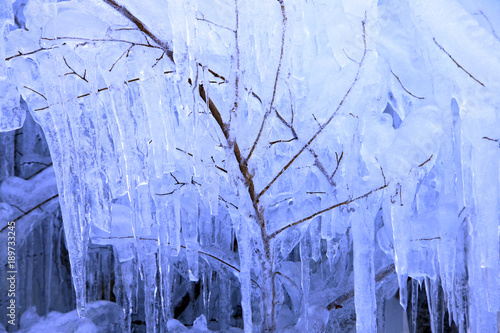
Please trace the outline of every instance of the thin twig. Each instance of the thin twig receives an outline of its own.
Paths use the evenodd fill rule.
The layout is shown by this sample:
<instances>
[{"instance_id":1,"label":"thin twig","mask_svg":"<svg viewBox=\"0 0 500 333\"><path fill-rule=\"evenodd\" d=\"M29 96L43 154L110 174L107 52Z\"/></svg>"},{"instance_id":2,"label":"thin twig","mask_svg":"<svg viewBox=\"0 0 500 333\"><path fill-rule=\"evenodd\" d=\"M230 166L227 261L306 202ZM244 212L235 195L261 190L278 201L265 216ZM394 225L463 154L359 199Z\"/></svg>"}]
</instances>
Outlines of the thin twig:
<instances>
[{"instance_id":1,"label":"thin twig","mask_svg":"<svg viewBox=\"0 0 500 333\"><path fill-rule=\"evenodd\" d=\"M432 159L433 155L433 153L426 161L419 165L419 167L422 167Z\"/></svg>"},{"instance_id":2,"label":"thin twig","mask_svg":"<svg viewBox=\"0 0 500 333\"><path fill-rule=\"evenodd\" d=\"M36 111L41 111L49 108L53 106L59 104L57 103L40 108L36 109L33 110ZM140 81L140 78L134 78L127 81L126 82L126 83L130 83ZM91 95L90 91L89 93L84 94L76 97L77 99L87 97ZM105 88L99 88L97 91L97 93L108 90L110 88L106 87L103 87ZM164 74L169 74L173 73L173 71L165 71Z\"/></svg>"},{"instance_id":3,"label":"thin twig","mask_svg":"<svg viewBox=\"0 0 500 333\"><path fill-rule=\"evenodd\" d=\"M295 140L297 140L297 138L295 137L290 139L284 140L278 140L272 141L270 142L270 146L271 146L278 143L287 143L291 142Z\"/></svg>"},{"instance_id":4,"label":"thin twig","mask_svg":"<svg viewBox=\"0 0 500 333\"><path fill-rule=\"evenodd\" d=\"M37 91L29 87L25 86L23 87L39 95L46 100L48 99L44 96L44 95Z\"/></svg>"},{"instance_id":5,"label":"thin twig","mask_svg":"<svg viewBox=\"0 0 500 333\"><path fill-rule=\"evenodd\" d=\"M343 152L342 150L340 157L339 157L337 152L335 152L336 158L336 160L337 164L335 169L331 176L331 178L333 178L338 170L343 157Z\"/></svg>"},{"instance_id":6,"label":"thin twig","mask_svg":"<svg viewBox=\"0 0 500 333\"><path fill-rule=\"evenodd\" d=\"M165 52L162 52L161 56L155 60L157 61L151 66L154 67L158 64L161 59L163 59L163 58L165 54Z\"/></svg>"},{"instance_id":7,"label":"thin twig","mask_svg":"<svg viewBox=\"0 0 500 333\"><path fill-rule=\"evenodd\" d=\"M335 110L325 124L320 127L312 136L308 141L292 158L278 173L261 191L256 198L259 199L274 183L295 161L311 144L323 130L333 119L340 109L341 109L350 93L354 87L358 80L362 65L366 56L367 50L365 27L366 13L365 14L365 20L362 21L363 33L364 51L361 59L355 76L353 82L350 86Z\"/></svg>"},{"instance_id":8,"label":"thin twig","mask_svg":"<svg viewBox=\"0 0 500 333\"><path fill-rule=\"evenodd\" d=\"M64 56L63 57L64 62L66 65L72 72L64 74L66 75L70 75L73 74L77 76L81 79L88 83L88 82L85 76L86 76L86 69L85 71L83 76L82 76L79 74L69 65Z\"/></svg>"},{"instance_id":9,"label":"thin twig","mask_svg":"<svg viewBox=\"0 0 500 333\"><path fill-rule=\"evenodd\" d=\"M227 204L225 205L230 205L234 207L235 209L239 209L237 206L230 202L229 202L223 198L219 195L219 199L224 202Z\"/></svg>"},{"instance_id":10,"label":"thin twig","mask_svg":"<svg viewBox=\"0 0 500 333\"><path fill-rule=\"evenodd\" d=\"M162 40L152 33L147 26L129 11L125 6L119 5L116 1L112 0L102 0L107 4L117 11L129 20L142 32L150 38L161 48L165 51L169 59L174 63L173 52L165 41Z\"/></svg>"},{"instance_id":11,"label":"thin twig","mask_svg":"<svg viewBox=\"0 0 500 333\"><path fill-rule=\"evenodd\" d=\"M9 61L10 60L18 57L30 55L40 52L40 51L51 50L51 48L43 48L42 46L42 48L32 51L25 53L21 53L23 52L18 51L19 53L15 55L5 58L5 61Z\"/></svg>"},{"instance_id":12,"label":"thin twig","mask_svg":"<svg viewBox=\"0 0 500 333\"><path fill-rule=\"evenodd\" d=\"M29 214L38 208L39 208L45 204L58 197L58 194L57 194L53 196L40 203L34 207L30 209L23 214L17 217L10 222L15 222L19 220L23 217ZM0 232L3 232L9 226L5 226L4 228L0 230Z\"/></svg>"},{"instance_id":13,"label":"thin twig","mask_svg":"<svg viewBox=\"0 0 500 333\"><path fill-rule=\"evenodd\" d=\"M477 79L460 65L443 47L437 42L435 38L433 38L433 39L435 43L454 63L462 70L471 77L471 78L484 87L486 86L482 83L482 82Z\"/></svg>"},{"instance_id":14,"label":"thin twig","mask_svg":"<svg viewBox=\"0 0 500 333\"><path fill-rule=\"evenodd\" d=\"M440 237L432 237L430 238L426 238L414 239L410 240L413 242L416 241L426 241L439 240L442 238Z\"/></svg>"},{"instance_id":15,"label":"thin twig","mask_svg":"<svg viewBox=\"0 0 500 333\"><path fill-rule=\"evenodd\" d=\"M271 101L269 108L266 113L265 113L257 136L246 159L247 162L251 157L259 141L262 134L265 123L268 117L272 112L275 101L279 79L282 63L284 52L285 43L286 27L287 18L284 3L280 2L282 17L282 31L281 42L280 55L278 65L276 72L272 96Z\"/></svg>"},{"instance_id":16,"label":"thin twig","mask_svg":"<svg viewBox=\"0 0 500 333\"><path fill-rule=\"evenodd\" d=\"M424 99L424 97L420 97L415 95L406 89L404 85L402 83L400 79L392 70L391 68L391 72L393 75L397 80L403 89L410 95L418 99Z\"/></svg>"},{"instance_id":17,"label":"thin twig","mask_svg":"<svg viewBox=\"0 0 500 333\"><path fill-rule=\"evenodd\" d=\"M308 216L302 219L292 223L276 231L269 235L269 239L272 239L287 229L303 223L313 218L326 212L342 206L350 204L356 201L367 197L371 194L378 191L385 189L389 184L384 184L386 185L381 186L362 195L355 198L343 201Z\"/></svg>"},{"instance_id":18,"label":"thin twig","mask_svg":"<svg viewBox=\"0 0 500 333\"><path fill-rule=\"evenodd\" d=\"M342 304L350 299L354 298L355 294L355 290L351 290L347 292L338 297L332 302L328 305L327 304L327 309L329 310L342 308ZM391 274L395 271L395 265L391 264L380 271L375 277L375 282L377 283L381 281Z\"/></svg>"},{"instance_id":19,"label":"thin twig","mask_svg":"<svg viewBox=\"0 0 500 333\"><path fill-rule=\"evenodd\" d=\"M118 59L114 62L109 70L111 72L114 67L119 60L126 54L126 57L128 57L130 52L134 45L131 45L128 49L123 52Z\"/></svg>"},{"instance_id":20,"label":"thin twig","mask_svg":"<svg viewBox=\"0 0 500 333\"><path fill-rule=\"evenodd\" d=\"M204 18L196 18L197 20L206 22L216 26L230 31L234 33L237 31L235 30L230 28L214 22L206 19Z\"/></svg>"}]
</instances>

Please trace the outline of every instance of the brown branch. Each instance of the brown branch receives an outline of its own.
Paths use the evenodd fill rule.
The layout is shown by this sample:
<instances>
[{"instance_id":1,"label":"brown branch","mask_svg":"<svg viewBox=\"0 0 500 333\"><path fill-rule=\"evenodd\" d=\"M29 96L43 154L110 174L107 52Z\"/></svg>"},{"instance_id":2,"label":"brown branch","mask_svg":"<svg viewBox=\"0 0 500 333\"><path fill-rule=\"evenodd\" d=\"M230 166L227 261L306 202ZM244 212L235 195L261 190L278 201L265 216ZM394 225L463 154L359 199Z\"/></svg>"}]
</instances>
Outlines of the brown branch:
<instances>
[{"instance_id":1,"label":"brown branch","mask_svg":"<svg viewBox=\"0 0 500 333\"><path fill-rule=\"evenodd\" d=\"M282 117L278 111L279 110L276 110L276 114L279 120L292 131L292 133L295 139L299 139L298 138L297 134L292 125L293 124L290 124ZM293 111L292 114L293 116Z\"/></svg>"},{"instance_id":2,"label":"brown branch","mask_svg":"<svg viewBox=\"0 0 500 333\"><path fill-rule=\"evenodd\" d=\"M389 185L387 184L384 185L355 198L346 200L319 211L306 217L302 219L292 223L276 231L269 235L269 240L274 238L287 229L303 223L313 218L326 212L342 206L350 204L356 201L367 197L371 194L384 189Z\"/></svg>"},{"instance_id":3,"label":"brown branch","mask_svg":"<svg viewBox=\"0 0 500 333\"><path fill-rule=\"evenodd\" d=\"M52 49L50 48L43 48L42 46L42 48L32 51L25 53L21 53L23 52L18 51L19 53L15 55L5 58L5 61L8 61L15 58L23 56L31 55L41 51L50 50Z\"/></svg>"},{"instance_id":4,"label":"brown branch","mask_svg":"<svg viewBox=\"0 0 500 333\"><path fill-rule=\"evenodd\" d=\"M156 61L152 66L152 68L156 66L159 62L162 58L163 60L163 58L165 54L165 52L163 51L160 57L156 59Z\"/></svg>"},{"instance_id":5,"label":"brown branch","mask_svg":"<svg viewBox=\"0 0 500 333\"><path fill-rule=\"evenodd\" d=\"M289 143L295 140L297 140L297 138L296 137L286 140L280 140L272 141L269 143L270 145L271 146L278 143Z\"/></svg>"},{"instance_id":6,"label":"brown branch","mask_svg":"<svg viewBox=\"0 0 500 333\"><path fill-rule=\"evenodd\" d=\"M228 171L222 168L217 165L215 165L216 168L225 173L228 173Z\"/></svg>"},{"instance_id":7,"label":"brown branch","mask_svg":"<svg viewBox=\"0 0 500 333\"><path fill-rule=\"evenodd\" d=\"M462 70L471 77L471 78L484 87L486 86L482 83L482 82L477 79L460 65L443 47L437 42L435 38L433 38L433 39L435 43L454 63Z\"/></svg>"},{"instance_id":8,"label":"brown branch","mask_svg":"<svg viewBox=\"0 0 500 333\"><path fill-rule=\"evenodd\" d=\"M40 203L34 207L30 209L23 214L17 217L10 222L15 222L19 220L23 217L29 214L38 208L39 208L45 204L58 197L58 194L57 194L53 196ZM3 232L9 226L7 226L0 230L0 232Z\"/></svg>"},{"instance_id":9,"label":"brown branch","mask_svg":"<svg viewBox=\"0 0 500 333\"><path fill-rule=\"evenodd\" d=\"M424 97L419 97L413 94L405 88L405 87L402 83L400 79L392 70L391 68L391 72L393 75L397 80L403 89L410 95L418 99L424 99Z\"/></svg>"},{"instance_id":10,"label":"brown branch","mask_svg":"<svg viewBox=\"0 0 500 333\"><path fill-rule=\"evenodd\" d=\"M317 155L313 149L309 147L308 150L314 157L315 159L315 163L314 163L322 173L330 184L331 186L335 187L336 185L335 181L333 181L333 175L329 176L327 171L326 170L326 169L319 159L318 155ZM275 141L270 143L271 145L275 143L282 142L290 142L299 138L292 124L289 123L282 117L280 113L276 110L276 114L279 120L281 120L284 125L288 127L291 131L294 138L289 140L281 140ZM293 124L293 106L292 108L292 122ZM258 98L257 94L256 97Z\"/></svg>"},{"instance_id":11,"label":"brown branch","mask_svg":"<svg viewBox=\"0 0 500 333\"><path fill-rule=\"evenodd\" d=\"M483 139L498 143L499 145L499 149L500 147L500 139L494 139L487 137L483 137Z\"/></svg>"},{"instance_id":12,"label":"brown branch","mask_svg":"<svg viewBox=\"0 0 500 333\"><path fill-rule=\"evenodd\" d=\"M129 20L142 32L155 42L159 47L165 51L169 59L174 63L173 52L169 47L167 43L163 41L151 32L147 26L129 11L126 7L119 5L116 1L112 0L102 0L107 4L117 11L122 15Z\"/></svg>"},{"instance_id":13,"label":"brown branch","mask_svg":"<svg viewBox=\"0 0 500 333\"><path fill-rule=\"evenodd\" d=\"M209 68L206 69L213 75L213 76L222 80L225 82L227 82L226 78L224 76L220 75Z\"/></svg>"},{"instance_id":14,"label":"brown branch","mask_svg":"<svg viewBox=\"0 0 500 333\"><path fill-rule=\"evenodd\" d=\"M284 3L280 2L282 17L282 29L281 44L280 55L278 65L276 72L274 85L273 92L270 105L268 111L265 113L257 136L246 159L247 162L251 157L261 137L266 120L272 111L275 101L277 91L277 87L279 79L282 63L284 52L286 28L287 17L286 14Z\"/></svg>"},{"instance_id":15,"label":"brown branch","mask_svg":"<svg viewBox=\"0 0 500 333\"><path fill-rule=\"evenodd\" d=\"M342 308L342 304L349 300L350 299L354 298L355 294L355 290L351 290L347 292L338 297L332 302L328 305L327 304L327 309L329 310ZM375 277L375 282L377 283L381 281L391 274L395 271L395 265L391 264L380 271Z\"/></svg>"},{"instance_id":16,"label":"brown branch","mask_svg":"<svg viewBox=\"0 0 500 333\"><path fill-rule=\"evenodd\" d=\"M433 153L426 161L419 165L419 167L422 167L432 159L433 155Z\"/></svg>"},{"instance_id":17,"label":"brown branch","mask_svg":"<svg viewBox=\"0 0 500 333\"><path fill-rule=\"evenodd\" d=\"M55 104L49 105L41 108L35 109L33 110L36 111L41 111L53 106L58 104L57 103ZM140 78L134 78L129 80L125 82L127 83L130 83L140 81ZM87 97L91 95L90 91L89 93L84 94L76 97L77 99ZM103 87L105 88L99 88L97 91L97 93L108 90L110 88L106 87ZM169 74L173 73L173 71L165 71L164 74Z\"/></svg>"},{"instance_id":18,"label":"brown branch","mask_svg":"<svg viewBox=\"0 0 500 333\"><path fill-rule=\"evenodd\" d=\"M212 24L216 26L230 31L234 33L236 33L236 30L230 28L214 22L206 19L204 18L196 18L197 20L206 22Z\"/></svg>"},{"instance_id":19,"label":"brown branch","mask_svg":"<svg viewBox=\"0 0 500 333\"><path fill-rule=\"evenodd\" d=\"M82 76L75 71L67 62L64 56L63 57L64 62L66 65L72 72L64 74L65 75L69 75L73 74L77 76L81 79L88 83L87 79L85 78L86 74L86 69L85 71L83 76Z\"/></svg>"},{"instance_id":20,"label":"brown branch","mask_svg":"<svg viewBox=\"0 0 500 333\"><path fill-rule=\"evenodd\" d=\"M219 200L220 200L226 203L226 206L227 207L228 207L227 205L231 205L232 206L236 209L240 209L237 206L230 202L229 202L223 198L219 195Z\"/></svg>"},{"instance_id":21,"label":"brown branch","mask_svg":"<svg viewBox=\"0 0 500 333\"><path fill-rule=\"evenodd\" d=\"M134 46L135 45L131 45L128 49L123 52L118 59L114 62L109 70L111 72L114 67L121 58L126 54L126 57L128 57L131 50Z\"/></svg>"},{"instance_id":22,"label":"brown branch","mask_svg":"<svg viewBox=\"0 0 500 333\"><path fill-rule=\"evenodd\" d=\"M332 175L331 174L331 178L333 178L338 170L338 169L343 157L343 152L342 150L340 157L338 157L338 153L336 152L335 151L337 165L336 166L336 167Z\"/></svg>"},{"instance_id":23,"label":"brown branch","mask_svg":"<svg viewBox=\"0 0 500 333\"><path fill-rule=\"evenodd\" d=\"M274 183L295 161L302 153L303 151L307 149L316 138L323 130L333 119L340 109L341 109L350 93L357 82L359 78L360 71L366 55L367 51L365 28L366 13L365 14L365 20L362 21L363 33L364 51L361 59L353 82L350 86L337 107L333 113L327 121L316 132L302 148L292 158L264 188L258 195L257 198L258 200Z\"/></svg>"},{"instance_id":24,"label":"brown branch","mask_svg":"<svg viewBox=\"0 0 500 333\"><path fill-rule=\"evenodd\" d=\"M37 91L29 87L25 86L23 87L39 95L46 100L48 99L44 96L44 95Z\"/></svg>"},{"instance_id":25,"label":"brown branch","mask_svg":"<svg viewBox=\"0 0 500 333\"><path fill-rule=\"evenodd\" d=\"M177 190L181 188L184 184L180 186L180 187L173 190L169 192L163 193L155 193L155 195L160 196L167 196L172 194Z\"/></svg>"},{"instance_id":26,"label":"brown branch","mask_svg":"<svg viewBox=\"0 0 500 333\"><path fill-rule=\"evenodd\" d=\"M413 242L416 241L426 241L439 240L442 238L440 237L433 237L431 238L412 239L411 241Z\"/></svg>"},{"instance_id":27,"label":"brown branch","mask_svg":"<svg viewBox=\"0 0 500 333\"><path fill-rule=\"evenodd\" d=\"M464 211L466 209L465 205L459 213L458 216L459 218L460 216Z\"/></svg>"},{"instance_id":28,"label":"brown branch","mask_svg":"<svg viewBox=\"0 0 500 333\"><path fill-rule=\"evenodd\" d=\"M199 250L194 250L200 254L204 255L216 260L225 265L231 268L237 272L239 273L241 272L239 268L216 256L207 252ZM98 237L96 238L109 240L116 239L137 239L147 241L153 241L157 242L159 240L155 238L138 237L132 236L121 236L119 237ZM251 279L251 280L259 289L261 288L257 282L255 280ZM188 248L184 245L180 245L180 248L186 249ZM168 246L171 243L167 243Z\"/></svg>"}]
</instances>

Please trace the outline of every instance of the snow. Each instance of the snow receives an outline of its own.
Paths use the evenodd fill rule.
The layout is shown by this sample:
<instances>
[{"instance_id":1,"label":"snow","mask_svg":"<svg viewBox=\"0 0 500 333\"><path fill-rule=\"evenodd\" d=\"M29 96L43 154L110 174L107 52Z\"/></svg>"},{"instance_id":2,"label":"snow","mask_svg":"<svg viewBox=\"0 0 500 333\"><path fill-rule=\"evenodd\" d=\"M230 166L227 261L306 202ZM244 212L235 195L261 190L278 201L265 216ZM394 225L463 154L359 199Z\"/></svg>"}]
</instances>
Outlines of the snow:
<instances>
[{"instance_id":1,"label":"snow","mask_svg":"<svg viewBox=\"0 0 500 333\"><path fill-rule=\"evenodd\" d=\"M500 300L500 130L500 75L500 21L497 2L461 0L411 1L387 0L326 1L178 0L159 1L105 0L6 0L0 4L0 243L7 246L6 224L16 220L19 268L20 332L36 332L50 327L53 331L96 332L113 330L131 332L139 326L147 332L268 331L299 332L387 332L417 328L418 298L426 296L432 332L440 332L446 313L460 331L496 332ZM64 263L58 258L63 231L75 295L61 287L68 304L56 306L57 281L64 280ZM390 319L397 311L395 301L409 311L409 320ZM40 251L46 259L33 259Z\"/></svg>"}]
</instances>

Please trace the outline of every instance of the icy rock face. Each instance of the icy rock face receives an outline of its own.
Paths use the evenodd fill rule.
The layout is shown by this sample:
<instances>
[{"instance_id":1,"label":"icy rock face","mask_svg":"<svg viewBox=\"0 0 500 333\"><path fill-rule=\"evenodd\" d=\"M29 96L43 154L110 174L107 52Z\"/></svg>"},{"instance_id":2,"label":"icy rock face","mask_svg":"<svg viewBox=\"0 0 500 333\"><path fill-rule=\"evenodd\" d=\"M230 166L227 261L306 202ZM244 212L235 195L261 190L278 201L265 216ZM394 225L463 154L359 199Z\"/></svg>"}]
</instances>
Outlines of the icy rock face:
<instances>
[{"instance_id":1,"label":"icy rock face","mask_svg":"<svg viewBox=\"0 0 500 333\"><path fill-rule=\"evenodd\" d=\"M238 326L246 331L347 331L355 325L357 332L384 331L384 305L399 286L401 306L417 303L418 288L407 288L408 277L426 285L433 332L442 327L445 309L461 331L490 332L496 330L496 314L500 309L499 238L500 190L499 161L500 53L498 5L488 1L370 1L211 1L144 1L79 0L69 1L30 0L23 2L4 1L0 6L0 153L0 223L4 227L12 218L24 222L40 213L35 207L42 202L60 202L79 317L97 318L76 320L75 313L57 316L56 325L74 330L81 324L95 331L119 317L112 308L104 318L87 300L87 290L105 292L95 284L102 276L90 250L94 245L113 247L112 268L115 277L113 294L123 311L124 331L131 332L132 316L142 311L147 332L184 331L228 330ZM41 134L32 119L40 125L50 150L51 163L36 142ZM12 131L24 125L23 132L21 144ZM48 167L35 175L34 163ZM18 156L19 144L25 154Z\"/></svg>"}]
</instances>

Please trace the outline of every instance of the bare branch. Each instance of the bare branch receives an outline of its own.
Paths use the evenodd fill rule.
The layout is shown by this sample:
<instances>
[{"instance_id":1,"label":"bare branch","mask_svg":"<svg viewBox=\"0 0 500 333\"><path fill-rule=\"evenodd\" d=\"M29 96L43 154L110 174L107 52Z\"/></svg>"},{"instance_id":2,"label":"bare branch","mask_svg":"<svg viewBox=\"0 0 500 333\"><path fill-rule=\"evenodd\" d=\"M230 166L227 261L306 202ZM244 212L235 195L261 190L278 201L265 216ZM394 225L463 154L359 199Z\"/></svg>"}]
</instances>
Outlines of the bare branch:
<instances>
[{"instance_id":1,"label":"bare branch","mask_svg":"<svg viewBox=\"0 0 500 333\"><path fill-rule=\"evenodd\" d=\"M86 71L85 71L83 76L82 76L75 71L67 62L67 61L63 55L64 64L65 62L66 66L73 72L67 73L64 75L69 75L73 74L77 76L81 79L88 83L87 79L85 77L86 75Z\"/></svg>"},{"instance_id":2,"label":"bare branch","mask_svg":"<svg viewBox=\"0 0 500 333\"><path fill-rule=\"evenodd\" d=\"M303 151L307 149L316 138L323 130L333 119L338 112L342 107L353 88L357 82L359 78L360 71L366 55L367 51L366 40L366 36L365 21L362 20L363 34L364 50L363 55L361 59L353 82L350 86L337 107L333 113L323 126L322 125L303 147L292 158L278 173L262 191L258 194L257 199L259 199L274 183L295 161L302 153ZM366 21L366 12L365 14L365 19Z\"/></svg>"},{"instance_id":3,"label":"bare branch","mask_svg":"<svg viewBox=\"0 0 500 333\"><path fill-rule=\"evenodd\" d=\"M416 241L426 241L439 240L442 238L438 236L436 237L426 238L414 239L410 240L413 242Z\"/></svg>"},{"instance_id":4,"label":"bare branch","mask_svg":"<svg viewBox=\"0 0 500 333\"><path fill-rule=\"evenodd\" d=\"M474 80L482 86L485 87L485 86L482 82L477 79L460 65L443 47L437 42L435 38L433 38L433 39L435 43L454 63L462 70L467 74Z\"/></svg>"},{"instance_id":5,"label":"bare branch","mask_svg":"<svg viewBox=\"0 0 500 333\"><path fill-rule=\"evenodd\" d=\"M32 51L25 53L21 53L23 52L18 51L18 54L5 58L5 61L8 61L15 58L23 56L31 55L37 53L41 51L51 50L51 48L43 48L42 46L42 48Z\"/></svg>"},{"instance_id":6,"label":"bare branch","mask_svg":"<svg viewBox=\"0 0 500 333\"><path fill-rule=\"evenodd\" d=\"M148 27L128 10L126 7L119 5L116 1L112 0L102 0L107 4L117 11L129 20L142 32L155 42L158 46L164 50L171 61L174 62L173 51L169 48L168 44L160 39L150 31Z\"/></svg>"},{"instance_id":7,"label":"bare branch","mask_svg":"<svg viewBox=\"0 0 500 333\"><path fill-rule=\"evenodd\" d=\"M236 33L236 30L230 28L214 22L206 19L204 18L196 18L197 20L206 22L216 26L230 31L234 33Z\"/></svg>"},{"instance_id":8,"label":"bare branch","mask_svg":"<svg viewBox=\"0 0 500 333\"><path fill-rule=\"evenodd\" d=\"M237 206L230 202L229 202L223 198L219 195L219 200L220 200L226 203L226 207L228 205L230 205L236 209L240 209Z\"/></svg>"},{"instance_id":9,"label":"bare branch","mask_svg":"<svg viewBox=\"0 0 500 333\"><path fill-rule=\"evenodd\" d=\"M271 146L278 143L287 143L291 142L295 140L297 140L297 138L295 137L290 139L284 140L278 140L272 141L270 142L270 146Z\"/></svg>"},{"instance_id":10,"label":"bare branch","mask_svg":"<svg viewBox=\"0 0 500 333\"><path fill-rule=\"evenodd\" d=\"M260 139L266 120L272 111L273 109L276 96L277 89L282 63L284 52L285 40L286 26L287 18L284 3L280 2L282 17L282 25L283 25L282 29L281 44L279 61L278 66L276 72L274 85L273 92L270 105L268 110L264 116L257 136L246 159L247 162L251 157Z\"/></svg>"},{"instance_id":11,"label":"bare branch","mask_svg":"<svg viewBox=\"0 0 500 333\"><path fill-rule=\"evenodd\" d=\"M23 87L39 95L46 100L48 99L44 96L44 95L37 91L33 89L26 86Z\"/></svg>"},{"instance_id":12,"label":"bare branch","mask_svg":"<svg viewBox=\"0 0 500 333\"><path fill-rule=\"evenodd\" d=\"M335 152L337 165L336 166L336 167L332 175L331 174L331 178L333 178L338 170L338 169L343 157L343 152L342 150L340 157L339 157L337 152Z\"/></svg>"},{"instance_id":13,"label":"bare branch","mask_svg":"<svg viewBox=\"0 0 500 333\"><path fill-rule=\"evenodd\" d=\"M343 52L348 59L357 64L359 64L357 61L352 58L346 53L345 49L342 49Z\"/></svg>"},{"instance_id":14,"label":"bare branch","mask_svg":"<svg viewBox=\"0 0 500 333\"><path fill-rule=\"evenodd\" d=\"M433 153L426 161L419 165L419 167L422 167L432 159L433 155Z\"/></svg>"},{"instance_id":15,"label":"bare branch","mask_svg":"<svg viewBox=\"0 0 500 333\"><path fill-rule=\"evenodd\" d=\"M418 99L424 99L424 97L419 97L413 94L405 88L405 87L402 83L400 79L392 70L391 68L391 72L393 75L397 80L403 89L410 95Z\"/></svg>"},{"instance_id":16,"label":"bare branch","mask_svg":"<svg viewBox=\"0 0 500 333\"><path fill-rule=\"evenodd\" d=\"M45 200L34 207L30 209L23 214L17 217L10 222L15 222L19 220L23 217L29 214L35 210L39 208L45 204L49 202L58 197L58 194L55 195ZM0 232L3 232L9 226L5 226L4 228L0 230Z\"/></svg>"},{"instance_id":17,"label":"bare branch","mask_svg":"<svg viewBox=\"0 0 500 333\"><path fill-rule=\"evenodd\" d=\"M155 60L157 61L151 66L154 67L158 64L161 59L163 59L163 58L165 54L165 52L162 52L161 56Z\"/></svg>"},{"instance_id":18,"label":"bare branch","mask_svg":"<svg viewBox=\"0 0 500 333\"><path fill-rule=\"evenodd\" d=\"M338 203L327 208L310 215L302 219L292 223L280 229L269 235L269 239L272 239L287 229L303 223L313 218L326 212L342 206L350 204L356 201L367 197L371 194L378 191L385 189L389 184L386 184L382 186L368 192L362 195L352 199L346 200L340 203Z\"/></svg>"},{"instance_id":19,"label":"bare branch","mask_svg":"<svg viewBox=\"0 0 500 333\"><path fill-rule=\"evenodd\" d=\"M347 292L338 297L332 302L328 305L327 304L327 309L329 310L342 308L342 304L349 300L350 299L354 298L355 294L355 290L351 290ZM395 265L391 264L380 271L375 277L375 282L377 283L381 281L391 274L395 271Z\"/></svg>"},{"instance_id":20,"label":"bare branch","mask_svg":"<svg viewBox=\"0 0 500 333\"><path fill-rule=\"evenodd\" d=\"M500 140L498 139L494 139L487 137L483 137L483 139L498 143L499 149L500 147Z\"/></svg>"},{"instance_id":21,"label":"bare branch","mask_svg":"<svg viewBox=\"0 0 500 333\"><path fill-rule=\"evenodd\" d=\"M118 59L114 62L109 70L111 72L114 67L119 60L126 54L126 57L128 57L131 50L134 46L135 45L131 45L128 49L123 52Z\"/></svg>"}]
</instances>

